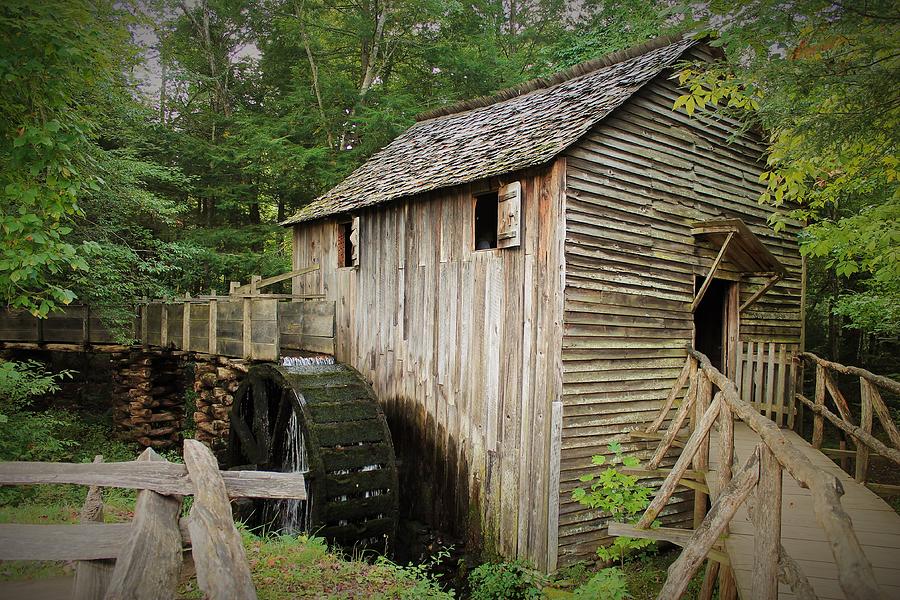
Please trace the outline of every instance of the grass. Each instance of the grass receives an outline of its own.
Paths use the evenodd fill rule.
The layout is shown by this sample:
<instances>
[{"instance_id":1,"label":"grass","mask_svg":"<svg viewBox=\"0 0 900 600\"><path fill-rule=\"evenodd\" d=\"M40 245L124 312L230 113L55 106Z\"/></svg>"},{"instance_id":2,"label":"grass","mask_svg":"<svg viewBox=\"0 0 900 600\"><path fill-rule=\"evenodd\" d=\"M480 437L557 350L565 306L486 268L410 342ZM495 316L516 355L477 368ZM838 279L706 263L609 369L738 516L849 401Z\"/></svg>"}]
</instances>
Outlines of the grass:
<instances>
[{"instance_id":1,"label":"grass","mask_svg":"<svg viewBox=\"0 0 900 600\"><path fill-rule=\"evenodd\" d=\"M284 536L258 537L246 531L241 532L254 583L260 600L275 600L299 598L320 598L343 599L359 598L378 599L398 598L449 599L452 595L441 590L438 584L417 567L402 567L384 559L376 559L374 562L346 556L336 550L328 548L321 538ZM196 578L192 577L181 585L178 597L186 600L203 598L197 586Z\"/></svg>"},{"instance_id":2,"label":"grass","mask_svg":"<svg viewBox=\"0 0 900 600\"><path fill-rule=\"evenodd\" d=\"M651 551L627 560L621 568L625 575L631 600L656 600L668 574L668 567L679 557L680 548L669 547L656 552ZM565 568L555 574L556 586L566 588L574 588L588 580L599 569L588 563L580 562ZM685 600L692 600L698 597L704 573L702 568L692 580L685 595ZM563 594L556 596L551 592L546 596L551 597L566 598Z\"/></svg>"}]
</instances>

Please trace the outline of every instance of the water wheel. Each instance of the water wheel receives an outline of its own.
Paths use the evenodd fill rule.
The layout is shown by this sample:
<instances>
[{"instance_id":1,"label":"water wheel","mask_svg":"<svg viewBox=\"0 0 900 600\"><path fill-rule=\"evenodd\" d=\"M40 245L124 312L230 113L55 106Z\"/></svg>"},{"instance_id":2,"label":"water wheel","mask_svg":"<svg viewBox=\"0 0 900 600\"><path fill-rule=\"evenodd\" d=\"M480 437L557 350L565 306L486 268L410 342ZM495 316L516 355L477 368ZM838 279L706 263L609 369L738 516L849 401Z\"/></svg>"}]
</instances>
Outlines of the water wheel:
<instances>
[{"instance_id":1,"label":"water wheel","mask_svg":"<svg viewBox=\"0 0 900 600\"><path fill-rule=\"evenodd\" d=\"M299 507L301 529L338 544L377 547L388 541L396 531L398 506L398 472L389 429L371 388L353 368L338 364L289 367L266 364L252 367L233 397L228 463L231 468L282 471L305 471L309 500ZM278 513L284 520L285 510L298 512L297 503L253 501L253 507L239 507L240 516L252 524L279 528Z\"/></svg>"}]
</instances>

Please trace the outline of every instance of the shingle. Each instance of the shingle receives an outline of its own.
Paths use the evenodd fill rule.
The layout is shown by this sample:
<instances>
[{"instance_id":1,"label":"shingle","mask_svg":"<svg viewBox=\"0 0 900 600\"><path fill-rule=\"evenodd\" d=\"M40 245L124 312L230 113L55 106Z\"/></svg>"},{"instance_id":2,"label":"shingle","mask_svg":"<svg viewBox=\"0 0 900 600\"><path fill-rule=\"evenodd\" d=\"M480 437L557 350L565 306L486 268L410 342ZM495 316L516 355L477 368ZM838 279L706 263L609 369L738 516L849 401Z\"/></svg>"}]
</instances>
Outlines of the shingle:
<instances>
[{"instance_id":1,"label":"shingle","mask_svg":"<svg viewBox=\"0 0 900 600\"><path fill-rule=\"evenodd\" d=\"M670 66L695 42L688 39L669 39L640 47L637 57L633 52L616 53L622 60L609 65L610 57L578 66L555 78L535 81L500 93L500 100L481 99L433 112L436 117L416 123L357 169L338 185L303 208L282 224L288 225L375 205L403 197L499 175L545 163L563 151L665 68ZM592 64L601 66L585 72Z\"/></svg>"}]
</instances>

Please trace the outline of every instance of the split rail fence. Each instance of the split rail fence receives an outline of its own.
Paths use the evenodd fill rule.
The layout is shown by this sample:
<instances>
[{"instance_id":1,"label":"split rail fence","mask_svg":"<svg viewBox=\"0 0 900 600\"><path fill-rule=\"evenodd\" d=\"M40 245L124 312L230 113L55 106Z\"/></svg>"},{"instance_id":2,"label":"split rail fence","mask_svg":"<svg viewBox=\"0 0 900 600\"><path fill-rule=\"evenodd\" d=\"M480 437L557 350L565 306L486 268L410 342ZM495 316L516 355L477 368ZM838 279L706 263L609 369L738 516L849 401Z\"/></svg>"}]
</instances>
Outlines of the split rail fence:
<instances>
[{"instance_id":1,"label":"split rail fence","mask_svg":"<svg viewBox=\"0 0 900 600\"><path fill-rule=\"evenodd\" d=\"M743 399L735 383L713 367L706 356L690 348L685 367L657 417L644 432L636 432L637 439L660 439L660 443L644 472L666 476L655 497L636 524L609 523L609 534L669 541L683 547L681 555L669 569L668 577L658 597L667 600L681 597L705 560L709 559L700 598L710 599L718 576L720 600L731 600L737 595L734 577L721 541L735 512L752 496L756 499L750 512L755 526L752 599L775 600L778 596L779 579L788 585L797 597L806 600L817 598L809 581L781 544L782 518L782 473L786 469L801 486L808 489L812 498L812 510L825 535L835 560L838 583L848 599L871 600L885 598L873 574L873 567L863 551L850 518L840 500L845 490L836 475L814 465L766 414L766 406ZM849 369L804 353L803 358L817 363L817 402L809 402L798 393L795 397L815 411L817 437L821 444L822 417L827 418L867 447L900 464L900 454L872 437L870 423L873 408L885 424L890 420L877 392L878 385L896 391L898 383L855 369L848 371L861 377L863 389L863 428L849 425L823 407L825 389L829 389L826 369ZM679 485L695 488L694 530L651 527ZM760 437L757 447L740 467L735 468L735 421L742 421ZM714 423L718 430L718 496L707 513L708 485L703 481L710 464L710 442ZM658 433L683 386L689 389L663 434ZM662 460L675 445L683 448L672 469L658 469ZM690 418L693 433L686 439L678 434ZM890 437L897 442L895 427Z\"/></svg>"},{"instance_id":2,"label":"split rail fence","mask_svg":"<svg viewBox=\"0 0 900 600\"><path fill-rule=\"evenodd\" d=\"M100 456L91 464L10 462L0 464L0 485L75 484L91 486L83 508L80 524L63 525L0 524L0 560L56 560L77 561L73 599L77 600L152 600L175 597L185 547L190 547L199 587L210 600L252 600L257 597L241 540L233 521L229 498L246 497L306 500L306 489L303 474L253 471L220 471L213 453L198 440L184 440L184 465L168 462L149 448L133 462L103 463ZM103 524L102 486L139 489L132 523ZM180 519L183 497L187 495L195 496L188 519Z\"/></svg>"}]
</instances>

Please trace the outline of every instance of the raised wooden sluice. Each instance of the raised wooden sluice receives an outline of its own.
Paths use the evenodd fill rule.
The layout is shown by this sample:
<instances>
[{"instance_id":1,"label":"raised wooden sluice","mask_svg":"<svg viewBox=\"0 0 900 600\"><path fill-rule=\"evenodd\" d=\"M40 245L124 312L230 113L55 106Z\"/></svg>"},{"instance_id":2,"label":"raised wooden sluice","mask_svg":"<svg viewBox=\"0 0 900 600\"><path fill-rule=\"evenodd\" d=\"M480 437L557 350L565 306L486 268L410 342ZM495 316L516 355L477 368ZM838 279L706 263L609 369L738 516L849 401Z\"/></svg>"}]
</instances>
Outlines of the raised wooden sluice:
<instances>
[{"instance_id":1,"label":"raised wooden sluice","mask_svg":"<svg viewBox=\"0 0 900 600\"><path fill-rule=\"evenodd\" d=\"M210 295L138 302L130 332L125 331L126 340L120 340L104 323L99 312L86 305L70 305L42 320L25 311L4 309L0 313L0 347L26 349L116 351L134 343L152 348L168 349L263 361L277 361L281 355L293 352L308 352L333 355L335 344L335 302L316 295L262 294L260 287L307 273L310 268L263 280L256 278L245 286L234 285L228 296Z\"/></svg>"}]
</instances>

